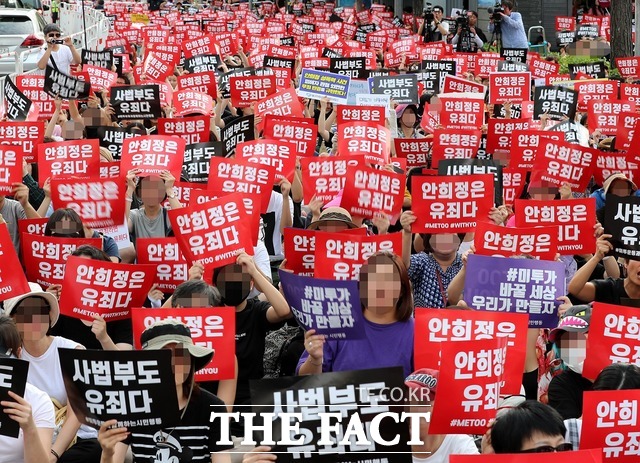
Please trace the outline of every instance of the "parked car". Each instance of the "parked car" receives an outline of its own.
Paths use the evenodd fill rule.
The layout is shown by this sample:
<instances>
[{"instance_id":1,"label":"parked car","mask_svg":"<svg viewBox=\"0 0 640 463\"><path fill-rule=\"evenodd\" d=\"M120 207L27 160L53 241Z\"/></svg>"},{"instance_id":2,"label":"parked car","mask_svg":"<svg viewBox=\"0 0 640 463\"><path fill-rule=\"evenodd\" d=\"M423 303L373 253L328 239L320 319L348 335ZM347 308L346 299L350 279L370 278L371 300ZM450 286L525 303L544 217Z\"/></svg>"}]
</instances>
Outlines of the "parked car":
<instances>
[{"instance_id":1,"label":"parked car","mask_svg":"<svg viewBox=\"0 0 640 463\"><path fill-rule=\"evenodd\" d=\"M44 40L43 29L46 23L42 16L35 10L27 8L19 8L8 7L0 8L0 76L10 74L15 72L15 55L2 56L14 51L21 52L28 49L39 48L44 44ZM23 70L28 71L37 68L38 52L34 50L32 53L26 53L23 57Z\"/></svg>"}]
</instances>

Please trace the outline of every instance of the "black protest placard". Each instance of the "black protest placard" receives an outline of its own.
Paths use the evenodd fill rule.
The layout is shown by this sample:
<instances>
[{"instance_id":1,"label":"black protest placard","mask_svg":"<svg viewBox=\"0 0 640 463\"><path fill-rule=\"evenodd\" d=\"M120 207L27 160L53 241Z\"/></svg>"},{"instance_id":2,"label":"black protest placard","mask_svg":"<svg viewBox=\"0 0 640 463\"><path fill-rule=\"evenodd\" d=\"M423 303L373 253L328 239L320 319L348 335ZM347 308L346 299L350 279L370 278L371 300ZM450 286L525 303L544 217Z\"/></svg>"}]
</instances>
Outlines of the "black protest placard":
<instances>
[{"instance_id":1,"label":"black protest placard","mask_svg":"<svg viewBox=\"0 0 640 463\"><path fill-rule=\"evenodd\" d=\"M404 410L401 391L404 390L404 375L400 367L367 370L332 372L315 375L289 377L251 381L251 400L254 405L252 411L259 414L264 413L300 413L302 419L295 422L299 427L293 440L300 436L304 436L300 445L272 445L271 452L278 452L278 463L292 463L299 462L332 463L336 461L354 463L370 462L379 459L388 463L411 463L410 449L407 444L409 440L409 428L406 422L396 422L390 415L380 419L381 413L398 413L398 418ZM354 424L371 445L357 445L354 438L341 442L350 424ZM291 437L283 435L281 419L272 422L273 440L277 442ZM321 428L321 413L339 412L331 419L332 429ZM391 442L396 439L396 445L381 445L381 439ZM380 439L371 434L374 426L379 430ZM265 437L258 435L250 437L260 442ZM331 443L321 441L329 436ZM387 392L396 390L399 394L391 394ZM377 417L380 423L371 423Z\"/></svg>"},{"instance_id":2,"label":"black protest placard","mask_svg":"<svg viewBox=\"0 0 640 463\"><path fill-rule=\"evenodd\" d=\"M230 81L231 77L235 77L252 76L256 73L255 69L251 67L235 69L221 75L218 79L218 91L222 98L227 99L231 99L230 88Z\"/></svg>"},{"instance_id":3,"label":"black protest placard","mask_svg":"<svg viewBox=\"0 0 640 463\"><path fill-rule=\"evenodd\" d=\"M210 160L213 157L224 157L226 153L225 144L222 142L201 142L203 143L188 144L185 148L183 164L183 172L186 174L188 182L197 183L208 183Z\"/></svg>"},{"instance_id":4,"label":"black protest placard","mask_svg":"<svg viewBox=\"0 0 640 463\"><path fill-rule=\"evenodd\" d=\"M8 392L11 391L19 396L24 398L28 372L29 362L15 358L4 357L0 357L0 401L16 402L13 398L9 396ZM18 438L20 429L19 423L0 410L0 435L6 436L14 438Z\"/></svg>"},{"instance_id":5,"label":"black protest placard","mask_svg":"<svg viewBox=\"0 0 640 463\"><path fill-rule=\"evenodd\" d=\"M493 117L498 118L506 118L506 110L503 104L494 104ZM518 104L511 104L511 117L509 118L516 119L520 119L522 116L522 105Z\"/></svg>"},{"instance_id":6,"label":"black protest placard","mask_svg":"<svg viewBox=\"0 0 640 463\"><path fill-rule=\"evenodd\" d=\"M366 69L366 58L360 57L358 58L331 58L329 71L332 73L348 76L354 79L366 79L368 76L368 72Z\"/></svg>"},{"instance_id":7,"label":"black protest placard","mask_svg":"<svg viewBox=\"0 0 640 463\"><path fill-rule=\"evenodd\" d=\"M291 36L287 37L281 37L280 40L280 45L283 46L295 46L295 38Z\"/></svg>"},{"instance_id":8,"label":"black protest placard","mask_svg":"<svg viewBox=\"0 0 640 463\"><path fill-rule=\"evenodd\" d=\"M206 72L210 71L217 72L221 62L219 55L198 55L190 58L186 58L184 62L184 69L193 74L198 73Z\"/></svg>"},{"instance_id":9,"label":"black protest placard","mask_svg":"<svg viewBox=\"0 0 640 463\"><path fill-rule=\"evenodd\" d=\"M342 55L336 51L332 49L325 47L324 47L321 53L321 57L327 57L332 59L341 58L342 58Z\"/></svg>"},{"instance_id":10,"label":"black protest placard","mask_svg":"<svg viewBox=\"0 0 640 463\"><path fill-rule=\"evenodd\" d=\"M421 69L425 71L441 71L453 76L457 75L456 74L456 62L452 60L423 60L421 63Z\"/></svg>"},{"instance_id":11,"label":"black protest placard","mask_svg":"<svg viewBox=\"0 0 640 463\"><path fill-rule=\"evenodd\" d=\"M45 72L44 90L51 96L55 98L57 97L68 100L86 100L89 96L91 87L89 83L63 73L47 65Z\"/></svg>"},{"instance_id":12,"label":"black protest placard","mask_svg":"<svg viewBox=\"0 0 640 463\"><path fill-rule=\"evenodd\" d=\"M101 52L82 49L82 63L83 65L87 64L88 65L104 68L110 71L112 70L113 62L113 55L110 50L100 51Z\"/></svg>"},{"instance_id":13,"label":"black protest placard","mask_svg":"<svg viewBox=\"0 0 640 463\"><path fill-rule=\"evenodd\" d=\"M235 152L237 144L255 139L254 122L254 115L249 115L234 119L223 128L222 131L221 136L227 156L232 156Z\"/></svg>"},{"instance_id":14,"label":"black protest placard","mask_svg":"<svg viewBox=\"0 0 640 463\"><path fill-rule=\"evenodd\" d=\"M461 175L484 174L490 174L494 175L494 205L499 206L503 204L503 185L502 166L498 160L480 159L448 159L438 161L438 175L457 176Z\"/></svg>"},{"instance_id":15,"label":"black protest placard","mask_svg":"<svg viewBox=\"0 0 640 463\"><path fill-rule=\"evenodd\" d=\"M572 80L576 78L576 74L580 72L588 75L593 78L600 78L598 79L606 78L606 67L604 63L600 61L596 62L579 64L569 64L568 66L570 77Z\"/></svg>"},{"instance_id":16,"label":"black protest placard","mask_svg":"<svg viewBox=\"0 0 640 463\"><path fill-rule=\"evenodd\" d=\"M69 403L73 409L80 422L98 429L104 422L114 419L118 420L117 427L127 427L130 432L146 432L173 426L179 421L179 410L172 367L172 352L166 349L130 351L109 351L74 349L58 349L60 363Z\"/></svg>"},{"instance_id":17,"label":"black protest placard","mask_svg":"<svg viewBox=\"0 0 640 463\"><path fill-rule=\"evenodd\" d=\"M609 240L613 246L612 256L620 257L635 260L640 260L640 198L635 196L621 197L610 194L606 195L604 218L604 228L607 234L612 236Z\"/></svg>"},{"instance_id":18,"label":"black protest placard","mask_svg":"<svg viewBox=\"0 0 640 463\"><path fill-rule=\"evenodd\" d=\"M394 75L396 74L396 71L394 71L387 69L377 69L375 70L370 70L369 73L369 78L378 77L384 77Z\"/></svg>"},{"instance_id":19,"label":"black protest placard","mask_svg":"<svg viewBox=\"0 0 640 463\"><path fill-rule=\"evenodd\" d=\"M110 104L114 108L115 116L119 119L156 119L162 116L159 91L159 85L132 85L130 86L117 86L111 88Z\"/></svg>"},{"instance_id":20,"label":"black protest placard","mask_svg":"<svg viewBox=\"0 0 640 463\"><path fill-rule=\"evenodd\" d=\"M575 35L577 40L585 38L595 39L600 36L598 24L579 24L576 30Z\"/></svg>"},{"instance_id":21,"label":"black protest placard","mask_svg":"<svg viewBox=\"0 0 640 463\"><path fill-rule=\"evenodd\" d=\"M435 94L440 93L441 88L444 77L447 73L443 71L433 70L423 70L415 72L417 76L419 81L423 83L424 87L424 91L428 94Z\"/></svg>"},{"instance_id":22,"label":"black protest placard","mask_svg":"<svg viewBox=\"0 0 640 463\"><path fill-rule=\"evenodd\" d=\"M575 33L571 31L566 31L564 32L558 32L556 35L557 45L560 46L565 46L575 42Z\"/></svg>"},{"instance_id":23,"label":"black protest placard","mask_svg":"<svg viewBox=\"0 0 640 463\"><path fill-rule=\"evenodd\" d=\"M25 121L32 106L32 101L28 98L19 90L10 77L6 77L4 85L4 95L6 103L6 115L9 120L18 121Z\"/></svg>"},{"instance_id":24,"label":"black protest placard","mask_svg":"<svg viewBox=\"0 0 640 463\"><path fill-rule=\"evenodd\" d=\"M263 67L280 68L285 68L290 69L293 75L294 73L296 61L295 59L290 59L278 57L270 56L266 55L263 59Z\"/></svg>"},{"instance_id":25,"label":"black protest placard","mask_svg":"<svg viewBox=\"0 0 640 463\"><path fill-rule=\"evenodd\" d=\"M371 94L388 94L397 104L419 104L418 94L417 75L413 74L406 74L404 75L368 78Z\"/></svg>"},{"instance_id":26,"label":"black protest placard","mask_svg":"<svg viewBox=\"0 0 640 463\"><path fill-rule=\"evenodd\" d=\"M534 105L534 119L539 119L542 114L548 114L550 119L561 120L567 117L572 120L574 119L578 102L578 92L565 88L557 86L543 86L535 88Z\"/></svg>"},{"instance_id":27,"label":"black protest placard","mask_svg":"<svg viewBox=\"0 0 640 463\"><path fill-rule=\"evenodd\" d=\"M550 131L555 131L564 133L564 141L572 143L579 143L578 136L579 126L574 122L568 120L559 123L551 127Z\"/></svg>"},{"instance_id":28,"label":"black protest placard","mask_svg":"<svg viewBox=\"0 0 640 463\"><path fill-rule=\"evenodd\" d=\"M500 60L502 61L498 61L497 70L499 72L526 72L530 70L527 64L515 61L504 61Z\"/></svg>"},{"instance_id":29,"label":"black protest placard","mask_svg":"<svg viewBox=\"0 0 640 463\"><path fill-rule=\"evenodd\" d=\"M142 134L128 132L127 128L102 126L86 126L87 138L94 139L98 139L101 147L104 147L110 151L115 161L121 160L122 145L125 139L139 136Z\"/></svg>"},{"instance_id":30,"label":"black protest placard","mask_svg":"<svg viewBox=\"0 0 640 463\"><path fill-rule=\"evenodd\" d=\"M526 63L527 49L525 48L502 48L500 51L500 55L503 60L513 62Z\"/></svg>"}]
</instances>

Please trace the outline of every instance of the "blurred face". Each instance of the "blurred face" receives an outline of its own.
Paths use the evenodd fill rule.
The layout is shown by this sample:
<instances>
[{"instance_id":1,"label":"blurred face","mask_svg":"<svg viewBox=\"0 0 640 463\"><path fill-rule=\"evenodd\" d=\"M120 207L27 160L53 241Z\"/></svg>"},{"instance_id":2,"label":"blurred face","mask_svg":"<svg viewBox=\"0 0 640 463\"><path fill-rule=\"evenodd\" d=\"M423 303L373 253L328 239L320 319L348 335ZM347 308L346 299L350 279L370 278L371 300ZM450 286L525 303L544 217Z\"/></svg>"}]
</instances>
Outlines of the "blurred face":
<instances>
[{"instance_id":1,"label":"blurred face","mask_svg":"<svg viewBox=\"0 0 640 463\"><path fill-rule=\"evenodd\" d=\"M163 201L165 194L165 186L163 181L159 177L152 176L148 177L141 178L140 198L145 205L155 205L159 204Z\"/></svg>"},{"instance_id":2,"label":"blurred face","mask_svg":"<svg viewBox=\"0 0 640 463\"><path fill-rule=\"evenodd\" d=\"M223 302L226 306L238 306L246 299L251 291L253 285L251 276L243 270L242 266L237 264L232 264L224 267L217 276L216 285L222 296Z\"/></svg>"},{"instance_id":3,"label":"blurred face","mask_svg":"<svg viewBox=\"0 0 640 463\"><path fill-rule=\"evenodd\" d=\"M345 230L349 228L345 222L333 220L322 222L322 223L318 225L318 231L333 232L339 232Z\"/></svg>"},{"instance_id":4,"label":"blurred face","mask_svg":"<svg viewBox=\"0 0 640 463\"><path fill-rule=\"evenodd\" d=\"M50 308L46 300L40 297L30 297L23 300L15 309L14 316L17 327L22 336L24 341L38 341L45 336L49 328L50 320L49 316Z\"/></svg>"},{"instance_id":5,"label":"blurred face","mask_svg":"<svg viewBox=\"0 0 640 463\"><path fill-rule=\"evenodd\" d=\"M536 184L529 187L528 191L532 199L537 200L551 200L555 198L559 191L559 189L557 186L549 184L544 182Z\"/></svg>"},{"instance_id":6,"label":"blurred face","mask_svg":"<svg viewBox=\"0 0 640 463\"><path fill-rule=\"evenodd\" d=\"M165 349L169 349L173 352L172 359L172 366L175 377L175 381L176 385L182 385L189 375L191 367L191 356L188 350L184 348L182 344L178 343L172 343L165 346Z\"/></svg>"},{"instance_id":7,"label":"blurred face","mask_svg":"<svg viewBox=\"0 0 640 463\"><path fill-rule=\"evenodd\" d=\"M630 196L632 192L630 184L626 180L619 179L612 182L608 191L611 194L621 197L625 197Z\"/></svg>"},{"instance_id":8,"label":"blurred face","mask_svg":"<svg viewBox=\"0 0 640 463\"><path fill-rule=\"evenodd\" d=\"M429 243L435 255L449 255L453 253L457 252L460 245L460 239L457 234L438 234L430 236Z\"/></svg>"},{"instance_id":9,"label":"blurred face","mask_svg":"<svg viewBox=\"0 0 640 463\"><path fill-rule=\"evenodd\" d=\"M189 308L195 308L212 307L210 304L209 299L206 295L198 293L193 293L191 296L178 298L176 300L176 307Z\"/></svg>"},{"instance_id":10,"label":"blurred face","mask_svg":"<svg viewBox=\"0 0 640 463\"><path fill-rule=\"evenodd\" d=\"M410 109L408 109L403 112L401 119L402 124L406 127L414 127L417 119L416 115L414 111Z\"/></svg>"},{"instance_id":11,"label":"blurred face","mask_svg":"<svg viewBox=\"0 0 640 463\"><path fill-rule=\"evenodd\" d=\"M78 236L78 234L82 234L83 230L82 226L74 222L67 218L66 218L54 223L51 230L52 236L65 237L74 236Z\"/></svg>"},{"instance_id":12,"label":"blurred face","mask_svg":"<svg viewBox=\"0 0 640 463\"><path fill-rule=\"evenodd\" d=\"M390 258L382 256L376 256L373 261L363 266L360 273L360 294L361 300L367 310L378 311L378 309L388 310L390 306L394 308L397 302L401 291L401 284L399 272Z\"/></svg>"}]
</instances>

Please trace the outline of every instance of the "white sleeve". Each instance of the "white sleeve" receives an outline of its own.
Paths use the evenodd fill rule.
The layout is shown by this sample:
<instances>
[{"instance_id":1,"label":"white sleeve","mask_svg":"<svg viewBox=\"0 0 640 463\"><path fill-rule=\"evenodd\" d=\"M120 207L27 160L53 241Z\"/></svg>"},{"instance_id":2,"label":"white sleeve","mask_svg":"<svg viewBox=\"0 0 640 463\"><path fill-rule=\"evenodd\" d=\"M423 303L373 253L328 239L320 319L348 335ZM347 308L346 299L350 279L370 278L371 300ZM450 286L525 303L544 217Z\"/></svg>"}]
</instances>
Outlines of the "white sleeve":
<instances>
[{"instance_id":1,"label":"white sleeve","mask_svg":"<svg viewBox=\"0 0 640 463\"><path fill-rule=\"evenodd\" d=\"M268 252L266 247L264 243L258 240L258 244L254 248L254 254L253 259L256 266L271 282L271 278L272 280L271 271L270 260Z\"/></svg>"},{"instance_id":2,"label":"white sleeve","mask_svg":"<svg viewBox=\"0 0 640 463\"><path fill-rule=\"evenodd\" d=\"M24 397L31 406L34 422L37 428L55 428L55 414L53 404L49 396L45 393L31 384L27 384L25 391Z\"/></svg>"}]
</instances>

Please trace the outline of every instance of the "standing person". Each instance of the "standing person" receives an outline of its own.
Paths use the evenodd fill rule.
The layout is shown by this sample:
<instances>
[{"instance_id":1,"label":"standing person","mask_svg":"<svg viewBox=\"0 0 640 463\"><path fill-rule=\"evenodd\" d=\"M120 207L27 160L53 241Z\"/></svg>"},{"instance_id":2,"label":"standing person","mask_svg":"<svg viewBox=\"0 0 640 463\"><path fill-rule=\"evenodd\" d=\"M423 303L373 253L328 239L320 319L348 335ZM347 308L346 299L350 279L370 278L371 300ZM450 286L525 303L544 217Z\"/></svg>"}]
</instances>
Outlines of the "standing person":
<instances>
[{"instance_id":1,"label":"standing person","mask_svg":"<svg viewBox=\"0 0 640 463\"><path fill-rule=\"evenodd\" d=\"M50 5L52 23L58 23L59 17L59 5L58 0L51 0L51 7Z\"/></svg>"},{"instance_id":2,"label":"standing person","mask_svg":"<svg viewBox=\"0 0 640 463\"><path fill-rule=\"evenodd\" d=\"M424 22L420 27L418 34L419 35L424 37L424 42L431 42L446 41L449 33L449 24L443 21L443 15L444 11L441 6L435 5L432 10L434 19L430 24L430 28L426 27Z\"/></svg>"},{"instance_id":3,"label":"standing person","mask_svg":"<svg viewBox=\"0 0 640 463\"><path fill-rule=\"evenodd\" d=\"M19 424L20 430L18 439L0 435L0 463L43 463L49 460L55 418L53 405L47 394L27 382L23 398L12 391L8 392L9 400L0 401L0 413L4 413ZM0 357L20 357L22 348L20 335L13 320L0 312Z\"/></svg>"},{"instance_id":4,"label":"standing person","mask_svg":"<svg viewBox=\"0 0 640 463\"><path fill-rule=\"evenodd\" d=\"M503 0L501 6L505 13L499 13L501 17L500 28L502 40L502 44L501 48L523 48L528 49L529 45L521 15L520 13L512 11L514 7L514 3L510 0ZM489 32L493 33L496 27L496 23L492 17L489 26Z\"/></svg>"},{"instance_id":5,"label":"standing person","mask_svg":"<svg viewBox=\"0 0 640 463\"><path fill-rule=\"evenodd\" d=\"M42 49L38 57L38 61L37 65L40 70L45 70L47 65L52 67L62 73L69 75L71 64L81 64L81 57L74 45L70 37L65 37L63 41L64 46L56 42L61 40L62 33L60 27L55 24L49 24L44 27L43 32L46 39L46 49Z\"/></svg>"}]
</instances>

